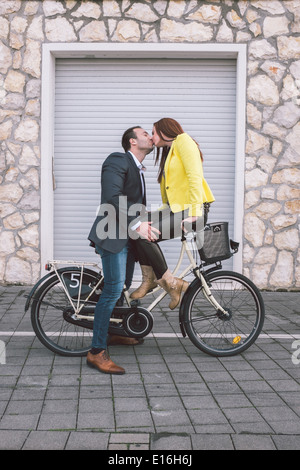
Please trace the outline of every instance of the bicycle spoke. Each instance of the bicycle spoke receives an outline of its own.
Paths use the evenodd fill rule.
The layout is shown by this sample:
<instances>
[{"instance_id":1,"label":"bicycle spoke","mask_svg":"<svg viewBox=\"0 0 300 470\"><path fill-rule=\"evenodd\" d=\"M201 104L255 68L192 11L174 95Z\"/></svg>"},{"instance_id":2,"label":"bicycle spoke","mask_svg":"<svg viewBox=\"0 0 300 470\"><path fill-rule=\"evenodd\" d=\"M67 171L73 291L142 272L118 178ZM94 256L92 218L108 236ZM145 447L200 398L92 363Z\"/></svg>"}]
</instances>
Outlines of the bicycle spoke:
<instances>
[{"instance_id":1,"label":"bicycle spoke","mask_svg":"<svg viewBox=\"0 0 300 470\"><path fill-rule=\"evenodd\" d=\"M194 323L206 321L210 319L214 319L216 318L216 314L210 314L212 315L207 315L204 317L193 318L191 321L191 323L193 323L194 325Z\"/></svg>"}]
</instances>

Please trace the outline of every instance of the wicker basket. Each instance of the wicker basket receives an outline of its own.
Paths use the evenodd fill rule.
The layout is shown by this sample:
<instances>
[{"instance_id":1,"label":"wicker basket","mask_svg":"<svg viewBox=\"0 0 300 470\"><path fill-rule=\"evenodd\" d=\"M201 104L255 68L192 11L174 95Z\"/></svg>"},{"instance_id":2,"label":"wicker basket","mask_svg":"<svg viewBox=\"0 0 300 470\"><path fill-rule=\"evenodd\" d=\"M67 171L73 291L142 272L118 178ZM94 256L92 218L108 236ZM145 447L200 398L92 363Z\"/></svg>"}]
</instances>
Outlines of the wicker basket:
<instances>
[{"instance_id":1,"label":"wicker basket","mask_svg":"<svg viewBox=\"0 0 300 470\"><path fill-rule=\"evenodd\" d=\"M230 258L232 255L230 248L230 243L228 231L228 222L214 222L206 225L204 231L204 240L202 248L198 250L202 261L206 264L211 264Z\"/></svg>"}]
</instances>

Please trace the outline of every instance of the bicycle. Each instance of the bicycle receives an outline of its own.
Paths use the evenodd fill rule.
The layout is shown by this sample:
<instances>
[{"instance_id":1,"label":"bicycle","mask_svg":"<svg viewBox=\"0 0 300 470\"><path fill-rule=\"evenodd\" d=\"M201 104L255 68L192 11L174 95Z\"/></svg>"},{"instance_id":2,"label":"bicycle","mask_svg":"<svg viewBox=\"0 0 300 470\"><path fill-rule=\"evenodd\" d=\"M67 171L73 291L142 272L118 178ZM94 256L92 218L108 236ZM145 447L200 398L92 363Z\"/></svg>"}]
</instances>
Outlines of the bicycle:
<instances>
[{"instance_id":1,"label":"bicycle","mask_svg":"<svg viewBox=\"0 0 300 470\"><path fill-rule=\"evenodd\" d=\"M181 239L181 250L174 274L176 274L186 253L191 264L177 276L182 278L191 272L195 277L184 294L179 309L179 325L183 337L188 336L194 345L203 352L216 357L232 356L243 352L253 344L262 330L265 312L263 300L259 290L250 279L239 273L231 271L223 271L221 262L237 253L239 244L229 239L227 222L207 224L204 230L204 240L202 249L190 250L185 233ZM85 356L90 348L93 325L94 309L103 288L104 279L98 264L93 263L52 260L45 268L52 271L42 278L33 288L28 296L25 307L26 312L31 305L31 321L33 329L41 343L54 353L65 356ZM115 307L110 320L109 333L137 338L143 338L151 332L153 325L152 309L166 296L165 290L146 308L131 300L128 291L124 290L126 307ZM200 263L197 263L192 251L200 254ZM192 233L191 244L196 241L197 234ZM146 296L161 290L159 286ZM90 269L97 266L98 270Z\"/></svg>"}]
</instances>

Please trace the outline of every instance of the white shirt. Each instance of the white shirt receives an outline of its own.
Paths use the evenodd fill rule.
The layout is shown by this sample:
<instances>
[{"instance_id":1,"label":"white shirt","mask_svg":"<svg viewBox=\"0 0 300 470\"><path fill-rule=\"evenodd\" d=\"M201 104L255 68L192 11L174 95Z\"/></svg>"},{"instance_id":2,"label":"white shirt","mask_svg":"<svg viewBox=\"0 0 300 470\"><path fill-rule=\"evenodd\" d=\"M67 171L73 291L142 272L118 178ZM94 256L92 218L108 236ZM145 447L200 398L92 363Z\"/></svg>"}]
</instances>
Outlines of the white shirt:
<instances>
[{"instance_id":1,"label":"white shirt","mask_svg":"<svg viewBox=\"0 0 300 470\"><path fill-rule=\"evenodd\" d=\"M133 158L139 170L140 174L141 181L142 187L142 193L144 197L145 192L144 181L142 177L143 171L146 168L143 165L130 150L129 152Z\"/></svg>"},{"instance_id":2,"label":"white shirt","mask_svg":"<svg viewBox=\"0 0 300 470\"><path fill-rule=\"evenodd\" d=\"M142 187L142 193L144 197L145 192L144 181L142 177L143 171L145 168L143 165L130 150L129 152L133 158L139 170L140 174L141 181ZM135 225L131 227L132 230L136 230L141 224L141 222L140 221L135 224Z\"/></svg>"}]
</instances>

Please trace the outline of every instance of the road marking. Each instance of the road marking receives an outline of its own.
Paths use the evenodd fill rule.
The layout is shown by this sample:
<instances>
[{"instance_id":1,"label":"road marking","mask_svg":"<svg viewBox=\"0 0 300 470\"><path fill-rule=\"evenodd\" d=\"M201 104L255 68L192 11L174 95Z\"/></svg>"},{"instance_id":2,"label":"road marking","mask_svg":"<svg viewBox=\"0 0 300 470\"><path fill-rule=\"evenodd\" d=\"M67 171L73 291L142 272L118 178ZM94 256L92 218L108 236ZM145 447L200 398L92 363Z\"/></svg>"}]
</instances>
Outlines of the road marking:
<instances>
[{"instance_id":1,"label":"road marking","mask_svg":"<svg viewBox=\"0 0 300 470\"><path fill-rule=\"evenodd\" d=\"M271 334L263 333L259 335L258 339L300 339L300 334ZM9 331L0 331L0 336L8 336L27 337L36 336L34 332L22 331L15 331L17 332ZM181 333L149 333L146 337L163 338L181 338L183 337ZM54 332L47 332L47 336L78 336L78 331L77 333L69 332L62 333ZM202 336L211 337L219 337L222 336L217 334L213 335L207 335ZM92 331L84 333L87 337L92 335Z\"/></svg>"}]
</instances>

